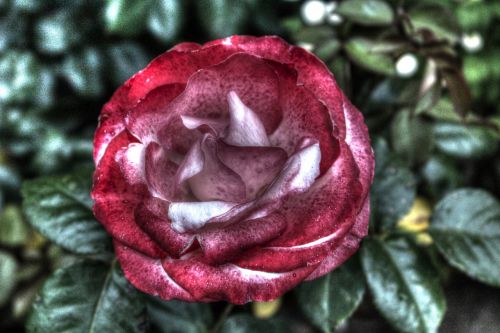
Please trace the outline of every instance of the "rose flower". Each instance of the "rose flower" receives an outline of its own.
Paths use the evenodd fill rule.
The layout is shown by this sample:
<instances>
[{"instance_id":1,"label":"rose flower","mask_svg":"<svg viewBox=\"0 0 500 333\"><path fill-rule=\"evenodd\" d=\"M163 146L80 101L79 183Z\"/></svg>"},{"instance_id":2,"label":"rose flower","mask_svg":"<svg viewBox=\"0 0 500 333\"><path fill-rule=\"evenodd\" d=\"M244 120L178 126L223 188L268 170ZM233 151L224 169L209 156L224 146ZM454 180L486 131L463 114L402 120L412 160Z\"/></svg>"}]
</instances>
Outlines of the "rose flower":
<instances>
[{"instance_id":1,"label":"rose flower","mask_svg":"<svg viewBox=\"0 0 500 333\"><path fill-rule=\"evenodd\" d=\"M116 254L127 279L140 290L163 298L205 302L224 300L234 303L272 300L303 281L317 278L336 268L355 252L367 231L369 215L369 189L373 176L374 161L366 126L361 115L346 98L325 65L315 56L276 37L256 37L234 36L204 44L182 43L158 57L119 88L102 110L94 143L95 174L92 195L95 215L113 237Z\"/></svg>"}]
</instances>

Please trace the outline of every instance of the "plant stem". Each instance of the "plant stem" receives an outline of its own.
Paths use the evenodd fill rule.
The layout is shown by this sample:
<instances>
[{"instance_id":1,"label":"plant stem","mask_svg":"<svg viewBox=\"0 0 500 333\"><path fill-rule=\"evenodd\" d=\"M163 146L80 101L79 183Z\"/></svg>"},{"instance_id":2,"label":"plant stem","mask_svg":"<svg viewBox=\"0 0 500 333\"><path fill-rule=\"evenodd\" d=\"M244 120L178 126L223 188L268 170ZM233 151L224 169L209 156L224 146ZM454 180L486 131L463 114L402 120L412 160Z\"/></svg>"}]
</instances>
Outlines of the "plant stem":
<instances>
[{"instance_id":1,"label":"plant stem","mask_svg":"<svg viewBox=\"0 0 500 333\"><path fill-rule=\"evenodd\" d=\"M231 312L234 307L234 305L232 304L227 304L222 313L213 327L210 331L210 333L217 333L221 328L224 322L227 318Z\"/></svg>"}]
</instances>

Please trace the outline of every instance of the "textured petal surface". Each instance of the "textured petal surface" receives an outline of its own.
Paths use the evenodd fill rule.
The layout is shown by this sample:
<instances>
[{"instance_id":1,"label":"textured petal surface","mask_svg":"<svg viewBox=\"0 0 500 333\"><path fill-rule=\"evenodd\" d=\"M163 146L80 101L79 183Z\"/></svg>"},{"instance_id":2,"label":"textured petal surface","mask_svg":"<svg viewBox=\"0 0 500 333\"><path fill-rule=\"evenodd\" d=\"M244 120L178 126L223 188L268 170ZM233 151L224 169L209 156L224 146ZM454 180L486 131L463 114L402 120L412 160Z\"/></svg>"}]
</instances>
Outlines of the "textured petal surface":
<instances>
[{"instance_id":1,"label":"textured petal surface","mask_svg":"<svg viewBox=\"0 0 500 333\"><path fill-rule=\"evenodd\" d=\"M231 264L225 264L217 266L212 266L201 262L195 259L178 260L166 259L163 262L163 267L169 276L197 299L202 300L207 298L221 300L226 300L236 304L243 304L251 300L258 301L266 301L274 299L278 297L299 283L314 270L315 266L301 268L296 270L284 273L271 273L244 269L238 266Z\"/></svg>"},{"instance_id":2,"label":"textured petal surface","mask_svg":"<svg viewBox=\"0 0 500 333\"><path fill-rule=\"evenodd\" d=\"M230 203L222 201L205 201L203 202L175 202L170 204L168 211L168 216L172 222L172 226L177 232L181 233L198 230L206 225L210 219L226 213L237 204L233 203Z\"/></svg>"},{"instance_id":3,"label":"textured petal surface","mask_svg":"<svg viewBox=\"0 0 500 333\"><path fill-rule=\"evenodd\" d=\"M194 240L194 236L180 233L174 230L171 221L167 218L168 207L168 203L159 199L153 198L145 200L138 205L135 211L135 218L138 226L152 238L161 248L172 256L177 257L187 250Z\"/></svg>"},{"instance_id":4,"label":"textured petal surface","mask_svg":"<svg viewBox=\"0 0 500 333\"><path fill-rule=\"evenodd\" d=\"M286 222L283 216L279 212L265 217L245 221L231 225L223 229L215 229L202 232L198 235L198 239L203 250L206 259L213 263L223 263L238 256L247 249L264 244L277 237L286 228Z\"/></svg>"},{"instance_id":5,"label":"textured petal surface","mask_svg":"<svg viewBox=\"0 0 500 333\"><path fill-rule=\"evenodd\" d=\"M228 202L242 202L246 196L245 184L239 175L224 164L219 158L217 152L217 144L215 140L209 136L205 136L200 145L201 151L203 155L203 166L200 172L197 173L188 179L191 191L201 201L205 201L220 200Z\"/></svg>"},{"instance_id":6,"label":"textured petal surface","mask_svg":"<svg viewBox=\"0 0 500 333\"><path fill-rule=\"evenodd\" d=\"M239 175L245 184L246 188L246 195L247 199L252 199L262 190L264 186L270 183L278 175L287 159L287 155L285 151L277 147L236 147L220 143L217 150L219 157L224 164Z\"/></svg>"},{"instance_id":7,"label":"textured petal surface","mask_svg":"<svg viewBox=\"0 0 500 333\"><path fill-rule=\"evenodd\" d=\"M190 301L198 300L172 279L165 271L159 259L154 259L136 251L133 249L124 245L115 240L114 244L117 257L127 279L137 288L146 293L166 299L171 299L175 298Z\"/></svg>"},{"instance_id":8,"label":"textured petal surface","mask_svg":"<svg viewBox=\"0 0 500 333\"><path fill-rule=\"evenodd\" d=\"M116 153L129 145L128 137L124 132L113 140L109 145L107 151L97 166L94 176L94 185L92 191L92 197L95 203L93 209L96 217L113 237L121 242L138 250L139 251L152 257L161 257L165 253L151 238L148 234L144 233L136 224L134 215L136 207L146 194L143 185L137 185L133 186L127 183L124 175L119 165L115 160Z\"/></svg>"},{"instance_id":9,"label":"textured petal surface","mask_svg":"<svg viewBox=\"0 0 500 333\"><path fill-rule=\"evenodd\" d=\"M270 146L266 131L258 116L240 100L239 96L234 91L230 91L227 96L229 107L229 113L230 119L228 131L224 139L225 142L231 145L246 147L244 146Z\"/></svg>"},{"instance_id":10,"label":"textured petal surface","mask_svg":"<svg viewBox=\"0 0 500 333\"><path fill-rule=\"evenodd\" d=\"M155 197L170 201L174 196L176 187L175 176L178 168L177 164L173 162L167 151L162 148L159 144L152 142L147 147L145 150L144 163L144 176L148 185L151 195Z\"/></svg>"}]
</instances>

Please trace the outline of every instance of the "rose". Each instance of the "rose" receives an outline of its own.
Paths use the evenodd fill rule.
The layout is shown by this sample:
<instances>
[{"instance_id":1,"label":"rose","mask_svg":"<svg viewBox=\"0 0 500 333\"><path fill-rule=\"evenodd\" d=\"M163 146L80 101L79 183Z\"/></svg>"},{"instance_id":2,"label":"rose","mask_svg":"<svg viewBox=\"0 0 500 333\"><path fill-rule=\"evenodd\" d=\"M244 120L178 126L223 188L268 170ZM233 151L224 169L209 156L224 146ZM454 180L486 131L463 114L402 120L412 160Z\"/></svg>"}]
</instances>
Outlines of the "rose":
<instances>
[{"instance_id":1,"label":"rose","mask_svg":"<svg viewBox=\"0 0 500 333\"><path fill-rule=\"evenodd\" d=\"M92 193L95 215L113 237L116 254L129 281L142 291L168 299L174 298L190 301L209 301L226 300L233 303L274 299L304 280L311 280L327 273L339 265L355 252L367 231L369 211L369 187L372 181L374 162L366 127L360 114L345 97L324 64L315 56L276 37L252 37L234 36L204 44L182 43L160 56L126 82L103 108L94 143L96 168Z\"/></svg>"}]
</instances>

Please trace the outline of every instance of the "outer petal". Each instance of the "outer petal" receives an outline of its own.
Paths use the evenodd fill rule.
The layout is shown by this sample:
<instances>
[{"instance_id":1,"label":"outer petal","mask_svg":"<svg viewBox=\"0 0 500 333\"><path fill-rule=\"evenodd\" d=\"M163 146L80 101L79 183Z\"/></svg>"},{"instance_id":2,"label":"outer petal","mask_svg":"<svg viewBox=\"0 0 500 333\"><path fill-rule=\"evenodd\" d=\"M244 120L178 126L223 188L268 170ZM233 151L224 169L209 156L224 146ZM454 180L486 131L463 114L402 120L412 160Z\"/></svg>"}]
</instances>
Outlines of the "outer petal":
<instances>
[{"instance_id":1,"label":"outer petal","mask_svg":"<svg viewBox=\"0 0 500 333\"><path fill-rule=\"evenodd\" d=\"M168 202L153 198L145 200L139 204L135 211L135 219L138 225L144 231L164 250L174 257L180 256L183 252L187 250L194 240L194 236L187 234L181 234L174 230L170 221L167 216L168 206Z\"/></svg>"},{"instance_id":2,"label":"outer petal","mask_svg":"<svg viewBox=\"0 0 500 333\"><path fill-rule=\"evenodd\" d=\"M276 298L295 286L314 270L315 266L301 268L293 271L281 273L270 273L245 269L232 264L221 265L216 267L205 264L195 258L182 260L165 259L162 263L165 270L169 276L198 300L209 299L224 300L236 304L243 304L251 300L258 301L268 301Z\"/></svg>"},{"instance_id":3,"label":"outer petal","mask_svg":"<svg viewBox=\"0 0 500 333\"><path fill-rule=\"evenodd\" d=\"M137 102L153 90L159 87L170 84L185 84L193 73L202 68L216 64L224 60L229 56L238 50L233 48L233 49L222 46L217 46L195 50L189 50L183 46L173 49L155 58L147 67L136 74L126 83L130 83L131 88L127 96L131 102Z\"/></svg>"},{"instance_id":4,"label":"outer petal","mask_svg":"<svg viewBox=\"0 0 500 333\"><path fill-rule=\"evenodd\" d=\"M135 287L146 293L160 297L164 299L169 300L174 298L189 301L194 301L198 300L182 287L173 280L164 270L159 259L154 259L146 256L130 248L115 240L114 243L116 254L126 277Z\"/></svg>"},{"instance_id":5,"label":"outer petal","mask_svg":"<svg viewBox=\"0 0 500 333\"><path fill-rule=\"evenodd\" d=\"M103 108L99 117L99 124L94 137L94 150L93 155L96 165L99 163L105 152L110 142L123 131L125 127L124 116L127 110L126 106L128 102L126 96L129 89L129 85L125 84L115 92L112 98Z\"/></svg>"},{"instance_id":6,"label":"outer petal","mask_svg":"<svg viewBox=\"0 0 500 333\"><path fill-rule=\"evenodd\" d=\"M333 134L332 118L327 108L304 86L298 85L297 78L297 73L293 71L285 66L270 62L280 79L280 104L283 111L283 119L276 131L270 136L271 145L283 148L289 154L293 153L303 137L312 137L319 141L322 155L321 166L321 174L326 171L337 157L339 153L338 143Z\"/></svg>"},{"instance_id":7,"label":"outer petal","mask_svg":"<svg viewBox=\"0 0 500 333\"><path fill-rule=\"evenodd\" d=\"M96 217L113 237L130 246L152 257L160 257L165 254L148 235L143 232L135 223L134 213L136 207L146 194L145 189L143 185L132 186L127 183L118 164L114 159L117 152L129 144L127 133L122 133L113 140L109 145L106 153L101 160L97 167L94 177L94 185L91 195L95 202L93 210Z\"/></svg>"},{"instance_id":8,"label":"outer petal","mask_svg":"<svg viewBox=\"0 0 500 333\"><path fill-rule=\"evenodd\" d=\"M185 88L185 84L170 84L161 86L152 90L142 97L135 106L131 108L126 117L127 129L137 138L143 143L147 144L151 142L159 142L159 131L164 127L167 122L167 115L169 111L168 106L172 101L176 97L183 92ZM189 145L197 136L184 129L184 131L176 134L182 136L183 140L187 142L186 145Z\"/></svg>"},{"instance_id":9,"label":"outer petal","mask_svg":"<svg viewBox=\"0 0 500 333\"><path fill-rule=\"evenodd\" d=\"M364 122L362 114L349 102L345 96L342 96L343 100L343 108L345 115L347 129L346 138L346 142L349 146L360 171L360 180L363 187L363 191L365 195L369 195L369 189L374 177L374 154L370 144L370 139L368 135L368 130Z\"/></svg>"},{"instance_id":10,"label":"outer petal","mask_svg":"<svg viewBox=\"0 0 500 333\"><path fill-rule=\"evenodd\" d=\"M312 280L328 273L339 266L355 253L359 247L361 240L367 236L370 216L370 199L368 195L361 210L356 218L355 224L349 232L337 246L321 263L305 280Z\"/></svg>"},{"instance_id":11,"label":"outer petal","mask_svg":"<svg viewBox=\"0 0 500 333\"><path fill-rule=\"evenodd\" d=\"M266 217L249 220L234 224L222 229L219 228L200 232L197 237L199 241L205 257L211 264L216 264L223 263L238 256L243 252L252 247L266 243L279 236L282 231L286 228L286 223L284 218L281 214L277 213Z\"/></svg>"}]
</instances>

